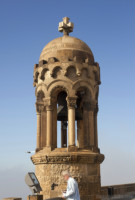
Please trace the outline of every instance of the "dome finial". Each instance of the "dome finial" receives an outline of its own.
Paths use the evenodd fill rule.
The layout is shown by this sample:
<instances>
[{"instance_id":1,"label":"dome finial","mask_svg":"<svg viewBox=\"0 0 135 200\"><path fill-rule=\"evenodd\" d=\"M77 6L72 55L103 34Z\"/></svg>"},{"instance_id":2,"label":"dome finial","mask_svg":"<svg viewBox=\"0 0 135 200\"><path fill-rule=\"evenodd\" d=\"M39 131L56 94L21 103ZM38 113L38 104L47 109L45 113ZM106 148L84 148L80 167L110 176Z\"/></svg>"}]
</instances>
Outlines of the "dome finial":
<instances>
[{"instance_id":1,"label":"dome finial","mask_svg":"<svg viewBox=\"0 0 135 200\"><path fill-rule=\"evenodd\" d=\"M63 32L63 35L69 35L70 32L73 32L74 24L71 22L68 21L71 20L67 17L64 17L63 20L64 21L59 23L59 27L58 28L59 32Z\"/></svg>"}]
</instances>

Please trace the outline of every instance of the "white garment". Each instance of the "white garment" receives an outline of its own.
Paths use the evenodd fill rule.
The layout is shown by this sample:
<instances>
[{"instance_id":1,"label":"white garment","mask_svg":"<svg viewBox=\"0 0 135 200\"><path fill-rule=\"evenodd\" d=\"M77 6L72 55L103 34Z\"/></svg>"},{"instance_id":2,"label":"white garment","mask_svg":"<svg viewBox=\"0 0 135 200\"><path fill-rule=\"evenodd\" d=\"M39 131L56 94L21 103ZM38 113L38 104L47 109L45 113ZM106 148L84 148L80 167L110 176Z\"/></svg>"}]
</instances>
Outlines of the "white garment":
<instances>
[{"instance_id":1,"label":"white garment","mask_svg":"<svg viewBox=\"0 0 135 200\"><path fill-rule=\"evenodd\" d=\"M63 193L63 196L68 200L80 200L79 190L78 189L78 185L75 179L72 178L70 176L67 182L67 189L66 193Z\"/></svg>"}]
</instances>

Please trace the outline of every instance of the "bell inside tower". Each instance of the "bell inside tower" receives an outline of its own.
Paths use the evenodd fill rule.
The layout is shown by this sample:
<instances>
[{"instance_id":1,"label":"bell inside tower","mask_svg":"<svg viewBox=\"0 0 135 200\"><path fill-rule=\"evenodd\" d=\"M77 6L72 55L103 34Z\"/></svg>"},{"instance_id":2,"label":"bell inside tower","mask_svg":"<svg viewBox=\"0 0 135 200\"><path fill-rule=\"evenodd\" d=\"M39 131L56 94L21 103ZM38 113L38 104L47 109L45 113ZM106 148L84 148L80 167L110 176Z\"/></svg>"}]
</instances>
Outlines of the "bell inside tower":
<instances>
[{"instance_id":1,"label":"bell inside tower","mask_svg":"<svg viewBox=\"0 0 135 200\"><path fill-rule=\"evenodd\" d=\"M58 139L59 141L59 136L61 139L61 146L62 148L66 148L67 146L67 127L68 123L67 122L68 118L67 103L66 99L67 95L65 91L63 91L59 93L57 99L57 122L58 126L57 124L58 129L57 130ZM57 143L57 148L58 146L58 142ZM61 133L58 133L59 132Z\"/></svg>"},{"instance_id":2,"label":"bell inside tower","mask_svg":"<svg viewBox=\"0 0 135 200\"><path fill-rule=\"evenodd\" d=\"M58 126L57 130L58 140L61 135L61 146L62 148L66 148L67 147L68 139L68 113L67 102L66 97L67 99L67 93L64 91L63 91L59 93L57 99L57 128ZM77 124L78 124L77 122L83 119L81 105L80 105L82 97L83 91L79 91L77 94L78 97L77 100L75 108L75 139L75 143L77 146L77 131L78 129ZM57 147L59 147L59 145L57 141ZM61 134L59 133L60 131L61 133Z\"/></svg>"}]
</instances>

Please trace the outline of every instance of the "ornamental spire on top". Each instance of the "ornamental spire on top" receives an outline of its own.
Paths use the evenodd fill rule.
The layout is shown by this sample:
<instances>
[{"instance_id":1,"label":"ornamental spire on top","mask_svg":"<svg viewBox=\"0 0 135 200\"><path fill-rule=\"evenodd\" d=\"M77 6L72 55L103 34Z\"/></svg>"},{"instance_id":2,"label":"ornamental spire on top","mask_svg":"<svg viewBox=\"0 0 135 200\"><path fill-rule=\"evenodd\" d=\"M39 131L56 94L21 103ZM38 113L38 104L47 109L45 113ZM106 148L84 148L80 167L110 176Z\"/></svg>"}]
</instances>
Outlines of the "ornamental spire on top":
<instances>
[{"instance_id":1,"label":"ornamental spire on top","mask_svg":"<svg viewBox=\"0 0 135 200\"><path fill-rule=\"evenodd\" d=\"M63 32L63 35L69 35L70 32L73 32L74 24L71 22L69 22L70 18L66 17L64 17L63 20L64 21L59 23L59 27L58 28L59 32Z\"/></svg>"}]
</instances>

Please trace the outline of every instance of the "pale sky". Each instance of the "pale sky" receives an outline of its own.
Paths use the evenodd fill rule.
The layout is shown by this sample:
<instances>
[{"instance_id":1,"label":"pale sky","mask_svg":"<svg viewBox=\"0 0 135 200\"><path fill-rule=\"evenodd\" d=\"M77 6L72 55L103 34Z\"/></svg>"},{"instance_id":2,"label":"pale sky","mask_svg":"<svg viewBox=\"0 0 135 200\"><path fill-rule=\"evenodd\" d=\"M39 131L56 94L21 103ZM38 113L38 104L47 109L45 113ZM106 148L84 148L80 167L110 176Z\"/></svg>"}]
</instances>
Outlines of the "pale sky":
<instances>
[{"instance_id":1,"label":"pale sky","mask_svg":"<svg viewBox=\"0 0 135 200\"><path fill-rule=\"evenodd\" d=\"M61 22L63 17L68 16L74 24L74 32L70 35L79 38L88 44L94 54L95 60L100 64L101 76L101 82L99 96L98 131L99 139L99 147L101 151L105 156L105 160L101 166L101 184L105 185L131 183L135 183L135 87L135 1L133 0L74 0L62 1L64 0L11 0L0 0L0 72L1 76L0 81L1 86L0 91L1 96L0 109L1 113L0 118L0 150L1 154L0 159L0 198L15 196L24 198L31 193L24 181L25 174L30 171L34 171L34 166L30 160L30 155L25 153L28 150L35 150L36 146L36 131L35 88L33 88L33 74L34 64L38 62L41 51L46 44L55 38L62 36L58 31L58 23Z\"/></svg>"}]
</instances>

